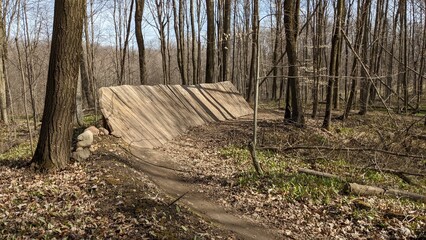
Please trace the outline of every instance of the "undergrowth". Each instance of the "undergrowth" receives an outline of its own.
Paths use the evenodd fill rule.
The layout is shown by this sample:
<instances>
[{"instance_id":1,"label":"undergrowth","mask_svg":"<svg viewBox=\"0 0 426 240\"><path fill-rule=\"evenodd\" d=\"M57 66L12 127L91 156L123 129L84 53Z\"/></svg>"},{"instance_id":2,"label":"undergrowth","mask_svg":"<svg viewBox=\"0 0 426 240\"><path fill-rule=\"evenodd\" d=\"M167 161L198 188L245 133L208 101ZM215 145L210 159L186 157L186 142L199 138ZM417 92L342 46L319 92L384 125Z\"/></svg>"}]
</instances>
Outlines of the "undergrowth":
<instances>
[{"instance_id":1,"label":"undergrowth","mask_svg":"<svg viewBox=\"0 0 426 240\"><path fill-rule=\"evenodd\" d=\"M344 188L345 182L340 180L315 176L297 172L297 168L311 168L313 165L317 170L330 173L344 177L350 182L356 182L362 184L390 188L394 188L424 194L424 190L415 186L412 186L396 175L368 169L360 169L347 162L343 154L333 158L304 159L291 157L268 151L257 150L257 157L266 175L260 176L254 171L250 154L246 148L234 145L230 145L219 150L220 157L234 160L241 170L237 180L239 185L243 187L255 189L256 191L280 194L290 200L303 201L313 201L326 204L342 192ZM418 181L424 186L425 180L411 177L414 181ZM353 130L342 130L346 133L351 133Z\"/></svg>"}]
</instances>

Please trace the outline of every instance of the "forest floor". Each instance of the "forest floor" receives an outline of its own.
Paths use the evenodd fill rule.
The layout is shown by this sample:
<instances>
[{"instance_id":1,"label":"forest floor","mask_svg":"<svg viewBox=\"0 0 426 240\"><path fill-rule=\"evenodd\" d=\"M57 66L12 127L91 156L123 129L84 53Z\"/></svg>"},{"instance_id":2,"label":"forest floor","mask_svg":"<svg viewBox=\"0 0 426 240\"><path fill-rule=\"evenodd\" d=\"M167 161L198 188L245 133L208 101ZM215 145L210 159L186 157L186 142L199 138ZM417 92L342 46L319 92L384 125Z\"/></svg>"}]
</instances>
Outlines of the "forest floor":
<instances>
[{"instance_id":1,"label":"forest floor","mask_svg":"<svg viewBox=\"0 0 426 240\"><path fill-rule=\"evenodd\" d=\"M306 128L299 128L283 123L281 111L267 109L260 112L258 158L266 175L258 176L253 169L247 145L251 138L252 124L250 116L236 120L210 124L193 128L185 135L156 150L164 156L171 166L179 166L178 175L187 182L198 186L194 191L201 193L222 208L231 209L234 213L252 221L266 229L274 229L285 239L327 238L342 239L424 239L426 235L426 203L388 196L358 196L344 191L347 182L397 189L419 194L426 195L426 156L426 133L426 129L420 117L389 115L382 112L372 112L365 116L351 115L347 121L334 121L331 131L320 130L321 121L307 118ZM97 137L93 146L97 149L87 162L70 164L69 169L53 174L39 174L24 166L30 159L29 145L23 124L14 128L1 126L0 183L0 238L93 238L200 239L240 239L239 235L224 229L195 213L184 204L186 196L174 203L177 197L168 195L144 173L128 164L125 160L133 157L128 151L125 143L111 136ZM300 167L342 176L345 180L319 177L299 172Z\"/></svg>"}]
</instances>

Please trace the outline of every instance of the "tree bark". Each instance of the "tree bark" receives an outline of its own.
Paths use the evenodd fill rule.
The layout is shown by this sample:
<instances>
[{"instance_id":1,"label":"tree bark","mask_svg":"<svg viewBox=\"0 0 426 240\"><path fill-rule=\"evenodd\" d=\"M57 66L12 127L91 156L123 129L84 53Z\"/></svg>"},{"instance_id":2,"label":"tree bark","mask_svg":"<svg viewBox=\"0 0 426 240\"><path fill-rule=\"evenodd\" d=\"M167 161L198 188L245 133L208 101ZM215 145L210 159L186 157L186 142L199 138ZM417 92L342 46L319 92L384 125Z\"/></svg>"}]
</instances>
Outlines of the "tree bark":
<instances>
[{"instance_id":1,"label":"tree bark","mask_svg":"<svg viewBox=\"0 0 426 240\"><path fill-rule=\"evenodd\" d=\"M136 0L135 21L135 32L138 48L138 54L140 77L140 84L143 85L147 84L146 75L145 51L144 38L143 39L142 29L142 20L144 8L144 5L145 1L143 0Z\"/></svg>"},{"instance_id":2,"label":"tree bark","mask_svg":"<svg viewBox=\"0 0 426 240\"><path fill-rule=\"evenodd\" d=\"M224 14L223 28L222 47L222 54L221 77L220 81L226 81L228 80L229 70L228 62L229 56L230 43L231 35L231 7L232 1L230 0L224 0L224 10L223 8Z\"/></svg>"},{"instance_id":3,"label":"tree bark","mask_svg":"<svg viewBox=\"0 0 426 240\"><path fill-rule=\"evenodd\" d=\"M258 51L257 52L259 42L258 38L260 37L258 36L259 30L258 32L259 24L259 1L257 0L253 0L252 26L252 42L251 55L250 66L249 79L246 98L247 102L252 100L253 85L256 84L257 79L256 72L257 65Z\"/></svg>"},{"instance_id":4,"label":"tree bark","mask_svg":"<svg viewBox=\"0 0 426 240\"><path fill-rule=\"evenodd\" d=\"M55 0L53 31L46 92L45 105L39 139L32 161L39 170L46 171L57 169L63 169L67 164L70 158L73 127L72 122L72 118L75 113L75 100L76 92L80 53L75 49L80 49L82 42L82 36L84 5L84 0Z\"/></svg>"},{"instance_id":5,"label":"tree bark","mask_svg":"<svg viewBox=\"0 0 426 240\"><path fill-rule=\"evenodd\" d=\"M207 23L207 40L206 61L206 67L205 72L206 70L205 82L208 83L213 83L214 81L214 72L215 66L214 62L215 50L215 27L214 6L214 1L212 0L206 0Z\"/></svg>"},{"instance_id":6,"label":"tree bark","mask_svg":"<svg viewBox=\"0 0 426 240\"><path fill-rule=\"evenodd\" d=\"M332 43L330 57L329 76L327 88L326 101L326 108L325 115L322 127L328 130L330 128L331 120L332 98L334 91L334 95L338 95L338 89L332 89L337 85L336 80L338 78L339 70L339 62L341 49L342 39L341 32L343 31L344 11L345 9L344 0L337 0L337 16L334 29L334 33L332 39ZM336 104L336 102L333 103Z\"/></svg>"},{"instance_id":7,"label":"tree bark","mask_svg":"<svg viewBox=\"0 0 426 240\"><path fill-rule=\"evenodd\" d=\"M7 109L7 103L6 84L6 80L5 75L3 69L5 56L5 35L3 17L0 21L0 58L1 62L0 71L0 111L1 119L5 125L9 124L9 119ZM2 0L0 0L0 16L3 16L3 13L2 8L3 4Z\"/></svg>"},{"instance_id":8,"label":"tree bark","mask_svg":"<svg viewBox=\"0 0 426 240\"><path fill-rule=\"evenodd\" d=\"M365 20L363 23L363 31L364 31L362 39L362 44L361 59L364 64L368 65L369 60L368 51L370 24L369 19L371 4L371 0L365 0L363 6L363 11L365 15ZM369 75L366 71L366 69L362 68L361 73L362 81L361 79L360 100L360 109L359 114L364 116L367 112L367 110L369 99L371 83L367 76Z\"/></svg>"},{"instance_id":9,"label":"tree bark","mask_svg":"<svg viewBox=\"0 0 426 240\"><path fill-rule=\"evenodd\" d=\"M288 60L289 67L288 72L289 89L291 93L291 116L290 120L298 125L303 126L304 122L303 108L301 102L299 82L297 46L298 26L298 22L300 6L300 0L292 1L294 0L284 0L284 24L286 35L286 48Z\"/></svg>"},{"instance_id":10,"label":"tree bark","mask_svg":"<svg viewBox=\"0 0 426 240\"><path fill-rule=\"evenodd\" d=\"M175 34L177 49L177 55L176 53L177 59L177 64L178 66L182 84L185 85L187 84L186 74L187 68L186 70L185 55L185 46L184 23L184 14L183 16L184 8L184 4L183 0L179 0L178 5L177 7L176 0L172 0L173 8L174 26Z\"/></svg>"}]
</instances>

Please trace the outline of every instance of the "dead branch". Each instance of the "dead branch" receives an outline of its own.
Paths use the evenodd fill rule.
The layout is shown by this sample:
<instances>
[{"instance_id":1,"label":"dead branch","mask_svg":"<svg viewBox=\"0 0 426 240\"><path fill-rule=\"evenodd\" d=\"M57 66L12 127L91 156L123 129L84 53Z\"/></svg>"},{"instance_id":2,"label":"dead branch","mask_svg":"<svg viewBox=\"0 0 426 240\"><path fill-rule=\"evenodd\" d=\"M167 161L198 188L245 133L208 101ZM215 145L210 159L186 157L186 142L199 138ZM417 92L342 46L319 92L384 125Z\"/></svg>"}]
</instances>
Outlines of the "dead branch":
<instances>
[{"instance_id":1,"label":"dead branch","mask_svg":"<svg viewBox=\"0 0 426 240\"><path fill-rule=\"evenodd\" d=\"M339 180L344 181L346 180L342 177L336 175L323 172L321 172L309 169L301 168L299 168L298 171L299 173L303 173L312 175L322 177L338 179Z\"/></svg>"},{"instance_id":2,"label":"dead branch","mask_svg":"<svg viewBox=\"0 0 426 240\"><path fill-rule=\"evenodd\" d=\"M418 201L426 203L426 196L414 193L403 191L395 189L387 189L385 192L386 195L390 195L398 197L407 198L409 199Z\"/></svg>"},{"instance_id":3,"label":"dead branch","mask_svg":"<svg viewBox=\"0 0 426 240\"><path fill-rule=\"evenodd\" d=\"M424 159L426 156L420 155L414 155L399 153L381 149L367 148L351 148L347 147L337 148L325 146L295 146L291 147L288 147L280 149L282 151L302 150L306 149L307 150L320 150L341 151L346 151L367 152L377 152L400 157L407 157L411 158ZM270 150L273 147L269 147Z\"/></svg>"},{"instance_id":4,"label":"dead branch","mask_svg":"<svg viewBox=\"0 0 426 240\"><path fill-rule=\"evenodd\" d=\"M386 189L378 187L366 185L363 185L355 183L347 183L344 188L344 192L359 195L365 196L378 195L388 195L392 196L405 198L426 203L426 196L410 192L408 192L396 189ZM343 177L313 170L300 168L298 171L307 174L329 178L339 179L344 181Z\"/></svg>"},{"instance_id":5,"label":"dead branch","mask_svg":"<svg viewBox=\"0 0 426 240\"><path fill-rule=\"evenodd\" d=\"M188 193L190 192L188 191L184 193L177 198L169 204L168 203L168 207L172 206L174 204L182 198Z\"/></svg>"}]
</instances>

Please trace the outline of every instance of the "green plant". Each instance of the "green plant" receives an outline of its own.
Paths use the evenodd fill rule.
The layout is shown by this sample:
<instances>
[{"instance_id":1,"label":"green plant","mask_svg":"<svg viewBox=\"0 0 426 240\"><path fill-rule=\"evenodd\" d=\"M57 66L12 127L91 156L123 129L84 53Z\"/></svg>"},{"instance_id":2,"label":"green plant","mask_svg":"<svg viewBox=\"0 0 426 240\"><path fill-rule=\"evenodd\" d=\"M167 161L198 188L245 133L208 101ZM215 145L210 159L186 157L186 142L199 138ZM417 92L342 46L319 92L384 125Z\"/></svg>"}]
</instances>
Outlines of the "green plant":
<instances>
[{"instance_id":1,"label":"green plant","mask_svg":"<svg viewBox=\"0 0 426 240\"><path fill-rule=\"evenodd\" d=\"M30 145L27 141L16 146L1 154L0 155L0 160L23 159L25 159L31 157L32 154Z\"/></svg>"}]
</instances>

